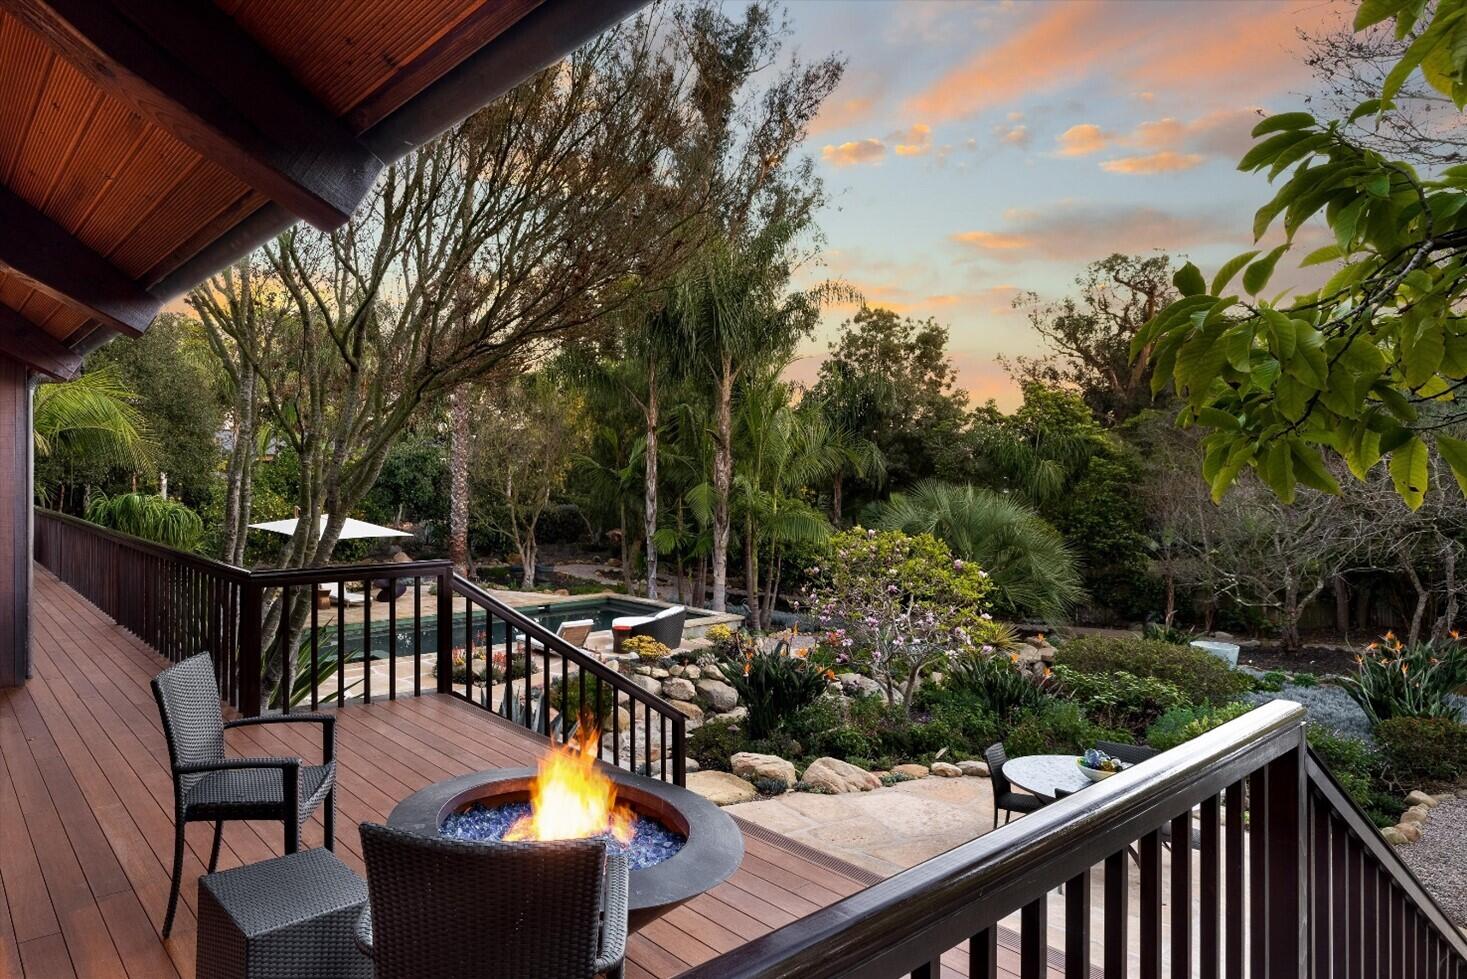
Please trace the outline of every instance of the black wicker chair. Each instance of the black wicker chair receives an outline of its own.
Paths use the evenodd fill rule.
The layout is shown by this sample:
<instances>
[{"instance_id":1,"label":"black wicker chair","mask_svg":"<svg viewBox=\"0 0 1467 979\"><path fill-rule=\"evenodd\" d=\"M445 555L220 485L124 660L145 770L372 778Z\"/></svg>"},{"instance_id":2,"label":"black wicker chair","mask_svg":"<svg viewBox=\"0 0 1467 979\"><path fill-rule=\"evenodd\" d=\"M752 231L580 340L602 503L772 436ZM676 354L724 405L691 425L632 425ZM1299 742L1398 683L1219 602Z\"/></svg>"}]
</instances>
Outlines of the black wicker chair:
<instances>
[{"instance_id":1,"label":"black wicker chair","mask_svg":"<svg viewBox=\"0 0 1467 979\"><path fill-rule=\"evenodd\" d=\"M1008 759L1002 743L996 743L985 750L984 754L989 770L994 800L994 828L999 827L998 816L1000 808L1005 811L1004 825L1009 822L1013 813L1025 814L1035 812L1044 806L1044 801L1033 795L1015 791L1010 781L1003 773L1002 768Z\"/></svg>"},{"instance_id":2,"label":"black wicker chair","mask_svg":"<svg viewBox=\"0 0 1467 979\"><path fill-rule=\"evenodd\" d=\"M358 929L358 944L373 961L375 979L477 979L502 976L520 979L587 979L599 975L621 979L627 934L628 873L625 859L597 840L520 843L480 843L420 836L364 822L360 829L370 899ZM473 927L466 928L462 910L468 909Z\"/></svg>"},{"instance_id":3,"label":"black wicker chair","mask_svg":"<svg viewBox=\"0 0 1467 979\"><path fill-rule=\"evenodd\" d=\"M328 715L302 714L255 717L224 722L211 659L207 653L193 656L161 672L151 681L170 755L175 804L175 842L171 889L163 930L165 939L171 931L181 883L186 823L211 820L215 825L208 871L212 873L217 867L223 823L228 820L280 820L284 826L284 853L299 849L299 827L324 800L325 847L334 850L334 718ZM229 759L225 754L224 731L229 728L272 723L316 723L323 728L323 764L304 766L299 758L274 757Z\"/></svg>"},{"instance_id":4,"label":"black wicker chair","mask_svg":"<svg viewBox=\"0 0 1467 979\"><path fill-rule=\"evenodd\" d=\"M1158 749L1143 745L1138 745L1107 741L1096 741L1095 748L1128 765L1143 762L1159 754Z\"/></svg>"}]
</instances>

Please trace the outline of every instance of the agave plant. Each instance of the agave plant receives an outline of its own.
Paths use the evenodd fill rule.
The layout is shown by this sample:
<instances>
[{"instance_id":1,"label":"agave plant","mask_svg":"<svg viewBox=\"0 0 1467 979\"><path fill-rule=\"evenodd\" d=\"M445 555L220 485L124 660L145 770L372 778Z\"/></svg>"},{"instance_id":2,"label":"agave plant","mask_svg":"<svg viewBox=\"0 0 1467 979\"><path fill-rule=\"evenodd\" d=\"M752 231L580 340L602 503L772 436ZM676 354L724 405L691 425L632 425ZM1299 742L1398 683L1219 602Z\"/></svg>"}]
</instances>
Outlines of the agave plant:
<instances>
[{"instance_id":1,"label":"agave plant","mask_svg":"<svg viewBox=\"0 0 1467 979\"><path fill-rule=\"evenodd\" d=\"M1380 642L1372 643L1358 659L1356 675L1341 679L1342 688L1361 706L1372 726L1393 717L1442 717L1458 720L1461 710L1449 697L1467 682L1467 652L1455 635L1449 643L1427 642L1407 645L1388 632Z\"/></svg>"}]
</instances>

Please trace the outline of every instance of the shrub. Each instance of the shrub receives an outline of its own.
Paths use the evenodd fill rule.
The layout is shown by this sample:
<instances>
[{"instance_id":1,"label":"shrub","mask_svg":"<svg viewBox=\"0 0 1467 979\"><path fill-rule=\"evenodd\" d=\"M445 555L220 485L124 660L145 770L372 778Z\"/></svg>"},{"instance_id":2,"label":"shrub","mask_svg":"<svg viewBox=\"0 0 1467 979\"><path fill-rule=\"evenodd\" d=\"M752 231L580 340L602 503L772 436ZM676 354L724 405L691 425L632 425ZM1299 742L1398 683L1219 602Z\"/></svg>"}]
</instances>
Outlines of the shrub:
<instances>
[{"instance_id":1,"label":"shrub","mask_svg":"<svg viewBox=\"0 0 1467 979\"><path fill-rule=\"evenodd\" d=\"M657 661L669 655L671 649L651 636L631 636L623 640L620 650L625 653L635 653L642 661Z\"/></svg>"},{"instance_id":2,"label":"shrub","mask_svg":"<svg viewBox=\"0 0 1467 979\"><path fill-rule=\"evenodd\" d=\"M579 723L587 723L593 717L599 730L609 730L612 726L610 721L614 702L614 694L610 688L603 689L599 711L596 702L595 685L588 676L584 704L581 697L580 681L573 677L563 688L558 678L552 682L548 703L561 713L567 713ZM518 666L519 671L523 671L522 661Z\"/></svg>"},{"instance_id":3,"label":"shrub","mask_svg":"<svg viewBox=\"0 0 1467 979\"><path fill-rule=\"evenodd\" d=\"M1042 685L1038 683L1009 657L976 652L954 658L948 673L947 685L953 689L964 691L975 697L992 713L1006 718L1018 711L1036 709L1045 699L1045 692Z\"/></svg>"},{"instance_id":4,"label":"shrub","mask_svg":"<svg viewBox=\"0 0 1467 979\"><path fill-rule=\"evenodd\" d=\"M1142 635L1144 639L1163 642L1175 645L1187 645L1196 634L1189 630L1152 620L1143 624Z\"/></svg>"},{"instance_id":5,"label":"shrub","mask_svg":"<svg viewBox=\"0 0 1467 979\"><path fill-rule=\"evenodd\" d=\"M1342 678L1341 686L1359 704L1372 725L1397 717L1458 719L1460 711L1448 696L1467 681L1467 651L1455 640L1448 644L1420 643L1409 646L1387 633L1382 643L1372 643L1363 656L1358 656L1355 676Z\"/></svg>"},{"instance_id":6,"label":"shrub","mask_svg":"<svg viewBox=\"0 0 1467 979\"><path fill-rule=\"evenodd\" d=\"M1267 692L1281 692L1288 680L1288 675L1280 671L1269 671L1264 673L1255 680L1254 689Z\"/></svg>"},{"instance_id":7,"label":"shrub","mask_svg":"<svg viewBox=\"0 0 1467 979\"><path fill-rule=\"evenodd\" d=\"M870 738L858 731L847 728L829 730L816 735L811 745L812 753L819 755L826 755L843 760L848 760L854 757L869 757L875 753L875 746Z\"/></svg>"},{"instance_id":8,"label":"shrub","mask_svg":"<svg viewBox=\"0 0 1467 979\"><path fill-rule=\"evenodd\" d=\"M1077 754L1091 747L1099 740L1129 742L1133 740L1127 731L1107 729L1091 722L1074 702L1051 700L1038 709L1023 716L1003 740L1008 754L1014 757L1033 754Z\"/></svg>"},{"instance_id":9,"label":"shrub","mask_svg":"<svg viewBox=\"0 0 1467 979\"><path fill-rule=\"evenodd\" d=\"M1307 688L1316 688L1319 684L1319 679L1315 674L1307 672L1301 672L1293 675L1290 682L1295 686Z\"/></svg>"},{"instance_id":10,"label":"shrub","mask_svg":"<svg viewBox=\"0 0 1467 979\"><path fill-rule=\"evenodd\" d=\"M746 749L746 737L736 723L715 719L705 723L688 734L687 741L688 755L698 762L700 768L722 771L730 771L730 756Z\"/></svg>"},{"instance_id":11,"label":"shrub","mask_svg":"<svg viewBox=\"0 0 1467 979\"><path fill-rule=\"evenodd\" d=\"M1405 807L1399 792L1391 791L1382 778L1384 764L1379 752L1364 740L1342 735L1312 723L1307 730L1308 741L1323 764L1330 770L1342 787L1379 827L1394 825Z\"/></svg>"},{"instance_id":12,"label":"shrub","mask_svg":"<svg viewBox=\"0 0 1467 979\"><path fill-rule=\"evenodd\" d=\"M783 794L790 788L783 779L769 778L757 778L752 783L755 789L762 795L775 796Z\"/></svg>"},{"instance_id":13,"label":"shrub","mask_svg":"<svg viewBox=\"0 0 1467 979\"><path fill-rule=\"evenodd\" d=\"M1054 671L1060 692L1080 704L1094 722L1109 727L1124 728L1139 736L1165 712L1189 704L1189 698L1173 683L1154 677L1139 677L1125 670L1108 673L1083 673L1058 665Z\"/></svg>"},{"instance_id":14,"label":"shrub","mask_svg":"<svg viewBox=\"0 0 1467 979\"><path fill-rule=\"evenodd\" d=\"M89 522L159 543L178 550L191 551L197 548L204 531L203 521L195 512L180 502L155 495L133 492L109 498L101 493L88 499L85 516Z\"/></svg>"},{"instance_id":15,"label":"shrub","mask_svg":"<svg viewBox=\"0 0 1467 979\"><path fill-rule=\"evenodd\" d=\"M1057 649L1055 663L1082 673L1108 673L1127 671L1139 677L1152 677L1172 683L1195 702L1223 703L1235 699L1251 688L1253 682L1247 675L1232 669L1223 661L1192 647L1130 637L1084 636L1070 640Z\"/></svg>"},{"instance_id":16,"label":"shrub","mask_svg":"<svg viewBox=\"0 0 1467 979\"><path fill-rule=\"evenodd\" d=\"M716 666L724 678L737 692L740 701L748 710L748 726L751 737L764 738L773 733L786 718L813 703L824 693L833 672L805 650L792 651L788 643L782 641L771 651L750 648L741 659L720 661Z\"/></svg>"},{"instance_id":17,"label":"shrub","mask_svg":"<svg viewBox=\"0 0 1467 979\"><path fill-rule=\"evenodd\" d=\"M1146 743L1159 750L1168 750L1241 716L1256 706L1246 702L1234 702L1220 706L1208 705L1175 707L1162 715L1146 730Z\"/></svg>"},{"instance_id":18,"label":"shrub","mask_svg":"<svg viewBox=\"0 0 1467 979\"><path fill-rule=\"evenodd\" d=\"M1385 761L1388 775L1404 789L1419 787L1423 783L1453 783L1467 773L1467 726L1447 717L1411 717L1401 716L1383 720L1375 729L1376 742Z\"/></svg>"}]
</instances>

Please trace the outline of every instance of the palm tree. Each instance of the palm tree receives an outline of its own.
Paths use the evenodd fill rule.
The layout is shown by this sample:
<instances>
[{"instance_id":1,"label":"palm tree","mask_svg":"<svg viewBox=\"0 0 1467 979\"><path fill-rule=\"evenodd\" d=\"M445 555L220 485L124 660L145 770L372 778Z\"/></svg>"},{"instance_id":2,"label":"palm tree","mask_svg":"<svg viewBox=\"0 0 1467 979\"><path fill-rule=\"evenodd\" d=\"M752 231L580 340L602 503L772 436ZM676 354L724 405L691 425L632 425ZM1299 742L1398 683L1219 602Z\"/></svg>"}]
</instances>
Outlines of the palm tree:
<instances>
[{"instance_id":1,"label":"palm tree","mask_svg":"<svg viewBox=\"0 0 1467 979\"><path fill-rule=\"evenodd\" d=\"M1062 619L1084 594L1074 556L1060 534L1031 509L1009 496L969 485L954 485L931 480L922 482L905 494L895 494L882 509L877 521L878 527L913 533L931 533L946 543L958 557L978 562L991 577L996 593L996 608L1010 615L1051 620Z\"/></svg>"},{"instance_id":2,"label":"palm tree","mask_svg":"<svg viewBox=\"0 0 1467 979\"><path fill-rule=\"evenodd\" d=\"M115 466L136 473L151 472L154 467L154 447L142 415L133 403L134 394L110 367L103 367L66 382L42 384L36 389L33 406L33 425L36 455L43 457L58 456Z\"/></svg>"}]
</instances>

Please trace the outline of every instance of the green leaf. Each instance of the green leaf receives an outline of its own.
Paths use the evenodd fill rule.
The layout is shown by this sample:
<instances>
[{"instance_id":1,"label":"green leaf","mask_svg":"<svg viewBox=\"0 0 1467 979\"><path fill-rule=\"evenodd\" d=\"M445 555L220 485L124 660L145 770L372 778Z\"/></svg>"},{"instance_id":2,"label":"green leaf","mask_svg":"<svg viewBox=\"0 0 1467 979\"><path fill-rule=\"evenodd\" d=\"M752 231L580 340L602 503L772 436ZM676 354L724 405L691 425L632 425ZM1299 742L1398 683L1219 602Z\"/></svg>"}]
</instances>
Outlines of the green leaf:
<instances>
[{"instance_id":1,"label":"green leaf","mask_svg":"<svg viewBox=\"0 0 1467 979\"><path fill-rule=\"evenodd\" d=\"M1246 291L1251 295L1255 296L1265 288L1273 272L1279 258L1288 248L1288 243L1277 247L1262 258L1251 263L1243 273L1243 284Z\"/></svg>"},{"instance_id":2,"label":"green leaf","mask_svg":"<svg viewBox=\"0 0 1467 979\"><path fill-rule=\"evenodd\" d=\"M1289 375L1280 378L1275 388L1275 401L1281 413L1291 421L1297 422L1305 416L1313 390Z\"/></svg>"},{"instance_id":3,"label":"green leaf","mask_svg":"<svg viewBox=\"0 0 1467 979\"><path fill-rule=\"evenodd\" d=\"M1304 139L1308 138L1311 134L1305 131L1288 131L1272 136L1251 148L1238 163L1237 169L1241 171L1250 171L1272 162L1285 150Z\"/></svg>"},{"instance_id":4,"label":"green leaf","mask_svg":"<svg viewBox=\"0 0 1467 979\"><path fill-rule=\"evenodd\" d=\"M1353 24L1353 30L1357 32L1396 16L1400 11L1411 0L1364 0L1356 12Z\"/></svg>"},{"instance_id":5,"label":"green leaf","mask_svg":"<svg viewBox=\"0 0 1467 979\"><path fill-rule=\"evenodd\" d=\"M1403 365L1407 385L1413 389L1419 388L1438 371L1445 353L1445 345L1442 320L1433 318L1422 322L1409 345L1403 344Z\"/></svg>"},{"instance_id":6,"label":"green leaf","mask_svg":"<svg viewBox=\"0 0 1467 979\"><path fill-rule=\"evenodd\" d=\"M1259 469L1259 473L1265 483L1284 504L1293 504L1295 496L1295 480L1292 455L1287 444L1281 441L1275 441L1267 449Z\"/></svg>"},{"instance_id":7,"label":"green leaf","mask_svg":"<svg viewBox=\"0 0 1467 979\"><path fill-rule=\"evenodd\" d=\"M1421 507L1429 482L1427 445L1418 437L1413 434L1406 443L1392 451L1389 466L1389 470L1398 495L1413 511Z\"/></svg>"},{"instance_id":8,"label":"green leaf","mask_svg":"<svg viewBox=\"0 0 1467 979\"><path fill-rule=\"evenodd\" d=\"M1292 320L1296 347L1295 354L1285 365L1285 372L1318 390L1322 390L1327 383L1328 365L1323 334L1302 320Z\"/></svg>"},{"instance_id":9,"label":"green leaf","mask_svg":"<svg viewBox=\"0 0 1467 979\"><path fill-rule=\"evenodd\" d=\"M1339 495L1340 487L1325 465L1319 449L1294 439L1290 444L1294 464L1293 471L1297 480L1307 486L1332 495Z\"/></svg>"},{"instance_id":10,"label":"green leaf","mask_svg":"<svg viewBox=\"0 0 1467 979\"><path fill-rule=\"evenodd\" d=\"M1418 414L1414 406L1393 386L1384 380L1372 386L1371 391L1377 395L1390 413L1401 422L1407 424L1414 423L1418 418Z\"/></svg>"},{"instance_id":11,"label":"green leaf","mask_svg":"<svg viewBox=\"0 0 1467 979\"><path fill-rule=\"evenodd\" d=\"M1269 116L1259 122L1252 130L1252 137L1258 137L1273 132L1297 130L1313 125L1316 119L1308 112L1289 112Z\"/></svg>"},{"instance_id":12,"label":"green leaf","mask_svg":"<svg viewBox=\"0 0 1467 979\"><path fill-rule=\"evenodd\" d=\"M1190 260L1173 274L1173 284L1186 298L1206 294L1206 283L1200 271Z\"/></svg>"},{"instance_id":13,"label":"green leaf","mask_svg":"<svg viewBox=\"0 0 1467 979\"><path fill-rule=\"evenodd\" d=\"M1259 250L1253 250L1237 256L1224 263L1213 278L1211 291L1213 295L1220 295L1238 271L1248 264L1253 258L1259 254Z\"/></svg>"},{"instance_id":14,"label":"green leaf","mask_svg":"<svg viewBox=\"0 0 1467 979\"><path fill-rule=\"evenodd\" d=\"M1300 268L1313 266L1342 258L1345 252L1336 244L1322 247L1308 254L1300 263Z\"/></svg>"},{"instance_id":15,"label":"green leaf","mask_svg":"<svg viewBox=\"0 0 1467 979\"><path fill-rule=\"evenodd\" d=\"M1435 441L1438 454L1445 461L1452 472L1462 492L1467 496L1467 442L1445 436L1437 436Z\"/></svg>"},{"instance_id":16,"label":"green leaf","mask_svg":"<svg viewBox=\"0 0 1467 979\"><path fill-rule=\"evenodd\" d=\"M1252 321L1245 321L1229 328L1223 336L1223 340L1227 362L1237 371L1247 374L1251 369L1251 355L1254 338L1254 326Z\"/></svg>"},{"instance_id":17,"label":"green leaf","mask_svg":"<svg viewBox=\"0 0 1467 979\"><path fill-rule=\"evenodd\" d=\"M1381 98L1387 100L1394 98L1409 77L1421 64L1426 57L1437 45L1446 41L1448 33L1463 13L1463 8L1459 8L1445 13L1439 11L1429 27L1415 38L1388 74L1382 85Z\"/></svg>"}]
</instances>

